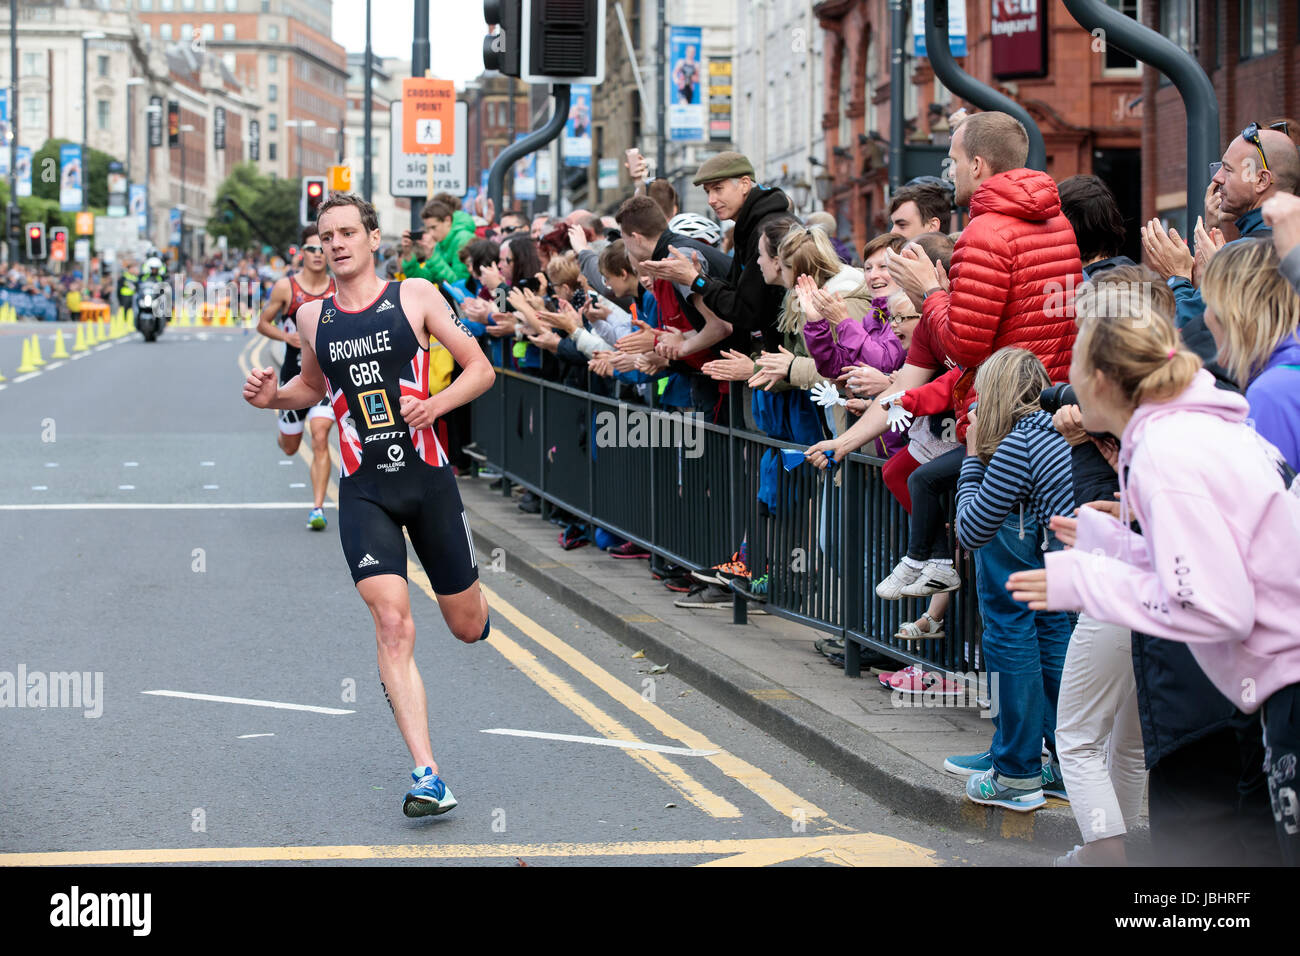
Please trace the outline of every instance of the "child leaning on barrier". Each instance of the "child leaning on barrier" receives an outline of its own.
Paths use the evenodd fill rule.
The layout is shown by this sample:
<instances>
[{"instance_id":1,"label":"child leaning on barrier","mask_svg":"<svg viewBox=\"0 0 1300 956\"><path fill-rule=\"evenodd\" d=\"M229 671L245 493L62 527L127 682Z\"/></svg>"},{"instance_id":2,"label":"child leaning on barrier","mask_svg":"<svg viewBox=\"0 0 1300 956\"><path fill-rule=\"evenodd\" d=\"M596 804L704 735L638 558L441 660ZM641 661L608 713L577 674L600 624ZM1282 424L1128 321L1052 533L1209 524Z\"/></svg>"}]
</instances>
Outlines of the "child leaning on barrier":
<instances>
[{"instance_id":1,"label":"child leaning on barrier","mask_svg":"<svg viewBox=\"0 0 1300 956\"><path fill-rule=\"evenodd\" d=\"M1300 865L1300 804L1296 771L1300 750L1300 635L1293 622L1300 599L1300 497L1288 486L1295 476L1277 449L1249 426L1247 399L1218 387L1195 355L1182 346L1173 323L1137 293L1113 299L1108 308L1081 318L1069 378L1079 398L1084 429L1121 435L1117 467L1122 492L1118 519L1093 508L1080 509L1077 519L1056 517L1051 526L1072 549L1048 556L1045 569L1011 574L1006 589L1031 608L1083 609L1093 616L1154 636L1187 643L1201 668L1223 695L1244 713L1261 712L1267 781L1281 858L1289 865ZM1259 744L1239 734L1240 760ZM1129 530L1133 518L1141 524L1141 536Z\"/></svg>"}]
</instances>

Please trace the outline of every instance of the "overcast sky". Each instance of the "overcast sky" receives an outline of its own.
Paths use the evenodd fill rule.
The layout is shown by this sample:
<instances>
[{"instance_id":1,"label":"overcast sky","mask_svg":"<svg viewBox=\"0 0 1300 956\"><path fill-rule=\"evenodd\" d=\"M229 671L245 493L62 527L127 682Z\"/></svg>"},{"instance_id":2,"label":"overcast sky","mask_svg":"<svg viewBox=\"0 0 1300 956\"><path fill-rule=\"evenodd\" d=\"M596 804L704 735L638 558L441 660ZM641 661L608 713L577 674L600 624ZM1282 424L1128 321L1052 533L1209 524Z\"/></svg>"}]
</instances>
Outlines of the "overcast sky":
<instances>
[{"instance_id":1,"label":"overcast sky","mask_svg":"<svg viewBox=\"0 0 1300 956\"><path fill-rule=\"evenodd\" d=\"M482 3L477 0L430 0L431 67L435 76L462 83L483 73L482 40L487 32ZM413 0L372 0L372 48L375 55L410 60L413 36ZM365 0L333 0L332 38L350 52L364 52L365 36Z\"/></svg>"}]
</instances>

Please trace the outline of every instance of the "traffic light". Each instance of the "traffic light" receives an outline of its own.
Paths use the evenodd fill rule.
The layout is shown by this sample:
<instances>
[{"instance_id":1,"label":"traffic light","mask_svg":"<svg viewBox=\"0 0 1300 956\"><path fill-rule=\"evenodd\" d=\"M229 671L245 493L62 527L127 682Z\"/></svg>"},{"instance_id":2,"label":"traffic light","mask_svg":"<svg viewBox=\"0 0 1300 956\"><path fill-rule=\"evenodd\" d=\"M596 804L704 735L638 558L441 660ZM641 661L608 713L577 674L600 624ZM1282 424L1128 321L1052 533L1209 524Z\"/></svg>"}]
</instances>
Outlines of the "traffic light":
<instances>
[{"instance_id":1,"label":"traffic light","mask_svg":"<svg viewBox=\"0 0 1300 956\"><path fill-rule=\"evenodd\" d=\"M15 239L21 236L22 232L21 212L17 205L10 205L8 209L6 235Z\"/></svg>"},{"instance_id":2,"label":"traffic light","mask_svg":"<svg viewBox=\"0 0 1300 956\"><path fill-rule=\"evenodd\" d=\"M326 179L322 177L305 177L302 182L302 190L300 202L300 223L304 226L317 221L318 211L327 196Z\"/></svg>"},{"instance_id":3,"label":"traffic light","mask_svg":"<svg viewBox=\"0 0 1300 956\"><path fill-rule=\"evenodd\" d=\"M299 249L297 245L291 244L288 248L288 253L291 260L298 255Z\"/></svg>"},{"instance_id":4,"label":"traffic light","mask_svg":"<svg viewBox=\"0 0 1300 956\"><path fill-rule=\"evenodd\" d=\"M501 27L497 33L488 35L483 42L485 68L532 83L597 84L602 83L605 69L605 0L484 0L485 22Z\"/></svg>"},{"instance_id":5,"label":"traffic light","mask_svg":"<svg viewBox=\"0 0 1300 956\"><path fill-rule=\"evenodd\" d=\"M46 258L45 226L41 223L28 223L26 227L26 246L28 259L33 261Z\"/></svg>"}]
</instances>

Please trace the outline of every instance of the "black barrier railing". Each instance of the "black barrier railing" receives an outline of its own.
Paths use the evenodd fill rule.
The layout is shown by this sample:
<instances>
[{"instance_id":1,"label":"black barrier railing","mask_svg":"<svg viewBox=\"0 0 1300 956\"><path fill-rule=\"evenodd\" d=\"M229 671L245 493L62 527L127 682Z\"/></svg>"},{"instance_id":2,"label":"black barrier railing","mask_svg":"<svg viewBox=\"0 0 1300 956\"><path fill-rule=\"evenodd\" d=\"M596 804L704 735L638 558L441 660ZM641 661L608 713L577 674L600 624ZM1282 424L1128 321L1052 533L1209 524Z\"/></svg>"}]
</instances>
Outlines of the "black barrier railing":
<instances>
[{"instance_id":1,"label":"black barrier railing","mask_svg":"<svg viewBox=\"0 0 1300 956\"><path fill-rule=\"evenodd\" d=\"M870 647L899 661L957 676L978 670L980 629L974 570L969 553L956 551L963 586L951 595L942 638L916 643L894 638L903 622L919 618L929 599L882 600L874 590L907 551L908 515L883 482L881 459L854 454L833 471L822 472L804 463L787 472L780 462L779 449L803 447L742 428L721 426L589 393L500 368L494 386L472 404L473 434L488 463L553 506L633 541L676 564L703 569L728 558L745 540L750 574L769 578L765 610L845 639L845 672L858 677L861 649ZM735 598L734 620L743 624L749 596L741 590ZM731 396L730 422L743 421L740 393ZM952 495L944 506L952 515Z\"/></svg>"}]
</instances>

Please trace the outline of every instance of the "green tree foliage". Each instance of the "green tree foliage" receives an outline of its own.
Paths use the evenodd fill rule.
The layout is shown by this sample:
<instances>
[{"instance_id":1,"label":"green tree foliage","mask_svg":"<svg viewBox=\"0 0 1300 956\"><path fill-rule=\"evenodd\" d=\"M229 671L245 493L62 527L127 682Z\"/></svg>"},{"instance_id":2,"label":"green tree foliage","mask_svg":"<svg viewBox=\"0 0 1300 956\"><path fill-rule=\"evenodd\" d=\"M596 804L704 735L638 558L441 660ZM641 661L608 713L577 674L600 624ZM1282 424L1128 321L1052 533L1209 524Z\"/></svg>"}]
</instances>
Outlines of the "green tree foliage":
<instances>
[{"instance_id":1,"label":"green tree foliage","mask_svg":"<svg viewBox=\"0 0 1300 956\"><path fill-rule=\"evenodd\" d=\"M237 165L218 189L211 216L206 223L206 232L213 237L225 236L230 248L259 247L267 241L279 251L299 241L298 213L300 181L295 179L274 179L259 172L255 164L245 161ZM224 202L226 197L233 199L258 226L260 234L254 232L247 222Z\"/></svg>"},{"instance_id":2,"label":"green tree foliage","mask_svg":"<svg viewBox=\"0 0 1300 956\"><path fill-rule=\"evenodd\" d=\"M61 139L49 139L33 156L33 198L53 200L57 209L59 197L60 175L59 163L60 147L73 141ZM83 161L85 165L85 174L83 180L88 208L106 209L108 201L107 177L109 164L119 159L96 149L83 147Z\"/></svg>"}]
</instances>

